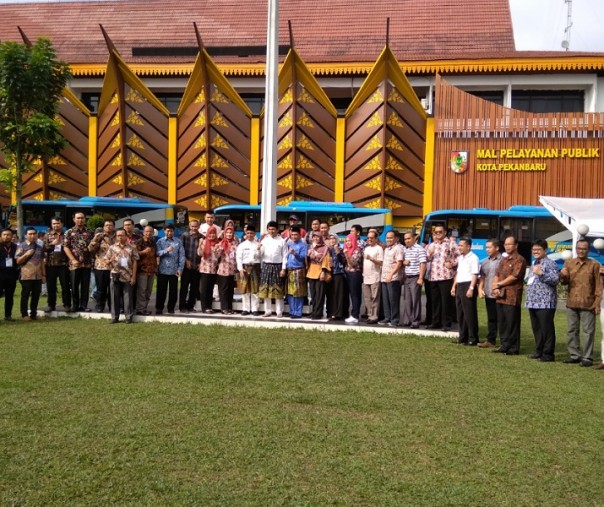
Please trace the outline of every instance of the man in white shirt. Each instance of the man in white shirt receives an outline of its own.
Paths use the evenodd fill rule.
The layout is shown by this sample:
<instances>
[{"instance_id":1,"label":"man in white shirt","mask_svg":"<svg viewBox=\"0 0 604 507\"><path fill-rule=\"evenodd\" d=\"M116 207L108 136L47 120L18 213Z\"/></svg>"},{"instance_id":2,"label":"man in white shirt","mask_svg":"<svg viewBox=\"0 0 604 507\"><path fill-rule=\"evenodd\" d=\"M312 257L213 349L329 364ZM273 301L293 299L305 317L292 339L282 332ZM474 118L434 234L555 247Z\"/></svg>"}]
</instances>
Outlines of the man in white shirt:
<instances>
[{"instance_id":1,"label":"man in white shirt","mask_svg":"<svg viewBox=\"0 0 604 507\"><path fill-rule=\"evenodd\" d=\"M451 291L451 295L455 297L459 330L459 336L455 343L466 345L474 346L478 344L478 331L477 308L476 301L478 277L480 272L480 263L478 257L471 251L472 239L465 237L460 240L458 247L460 255L457 260L457 270Z\"/></svg>"},{"instance_id":2,"label":"man in white shirt","mask_svg":"<svg viewBox=\"0 0 604 507\"><path fill-rule=\"evenodd\" d=\"M264 306L265 312L263 317L268 317L272 315L271 298L275 298L276 312L278 318L283 317L285 291L284 286L288 250L286 240L279 235L277 222L271 220L267 225L267 234L262 238L260 250L261 258L261 266L260 285L258 297L264 299Z\"/></svg>"},{"instance_id":3,"label":"man in white shirt","mask_svg":"<svg viewBox=\"0 0 604 507\"><path fill-rule=\"evenodd\" d=\"M363 275L363 294L368 317L367 324L377 324L380 304L380 291L381 269L383 261L383 251L377 242L377 235L374 231L370 231L367 236L367 243L364 250Z\"/></svg>"},{"instance_id":4,"label":"man in white shirt","mask_svg":"<svg viewBox=\"0 0 604 507\"><path fill-rule=\"evenodd\" d=\"M208 211L205 215L205 223L201 224L199 228L199 231L203 237L205 237L209 228L213 226L216 228L216 234L218 238L222 231L221 227L215 224L215 216L212 211Z\"/></svg>"},{"instance_id":5,"label":"man in white shirt","mask_svg":"<svg viewBox=\"0 0 604 507\"><path fill-rule=\"evenodd\" d=\"M242 295L242 315L246 316L252 314L256 316L260 314L258 310L258 294L260 278L260 244L256 239L256 231L254 225L248 225L245 232L245 239L238 246L236 252L236 257L237 269L240 276L239 285L239 289Z\"/></svg>"},{"instance_id":6,"label":"man in white shirt","mask_svg":"<svg viewBox=\"0 0 604 507\"><path fill-rule=\"evenodd\" d=\"M389 231L386 236L386 247L383 252L383 263L381 271L381 297L384 319L378 323L394 327L398 326L400 319L401 276L403 260L403 255L402 248L398 240L397 234L393 231Z\"/></svg>"}]
</instances>

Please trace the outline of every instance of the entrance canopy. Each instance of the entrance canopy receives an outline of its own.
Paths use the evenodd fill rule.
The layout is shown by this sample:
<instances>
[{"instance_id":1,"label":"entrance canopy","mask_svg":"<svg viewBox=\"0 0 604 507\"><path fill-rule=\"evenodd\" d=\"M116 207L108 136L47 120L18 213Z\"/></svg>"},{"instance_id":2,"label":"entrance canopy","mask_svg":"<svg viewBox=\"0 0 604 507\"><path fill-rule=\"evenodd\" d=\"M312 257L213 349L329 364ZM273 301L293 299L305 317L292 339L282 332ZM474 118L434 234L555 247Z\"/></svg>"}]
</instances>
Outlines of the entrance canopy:
<instances>
[{"instance_id":1,"label":"entrance canopy","mask_svg":"<svg viewBox=\"0 0 604 507\"><path fill-rule=\"evenodd\" d=\"M583 224L589 226L589 232L587 236L591 237L604 238L604 204L604 199L590 199L541 196L539 198L542 205L546 208L573 234L573 238L578 238L579 234L577 230L578 226Z\"/></svg>"}]
</instances>

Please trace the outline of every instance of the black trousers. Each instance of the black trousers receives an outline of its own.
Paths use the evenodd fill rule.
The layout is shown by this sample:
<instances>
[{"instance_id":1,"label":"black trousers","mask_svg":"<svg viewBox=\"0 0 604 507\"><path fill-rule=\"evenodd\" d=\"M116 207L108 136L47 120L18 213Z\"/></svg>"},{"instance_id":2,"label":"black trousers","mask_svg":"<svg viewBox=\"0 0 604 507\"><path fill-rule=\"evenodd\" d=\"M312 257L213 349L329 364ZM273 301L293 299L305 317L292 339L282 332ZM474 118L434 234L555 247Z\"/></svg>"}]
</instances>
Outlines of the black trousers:
<instances>
[{"instance_id":1,"label":"black trousers","mask_svg":"<svg viewBox=\"0 0 604 507\"><path fill-rule=\"evenodd\" d=\"M107 304L109 310L111 309L110 286L110 270L103 270L93 269L96 285L96 303L95 308L97 312L103 312Z\"/></svg>"},{"instance_id":2,"label":"black trousers","mask_svg":"<svg viewBox=\"0 0 604 507\"><path fill-rule=\"evenodd\" d=\"M535 340L535 354L549 360L555 359L555 351L556 335L554 323L555 309L529 309L529 313L531 321L531 325Z\"/></svg>"},{"instance_id":3,"label":"black trousers","mask_svg":"<svg viewBox=\"0 0 604 507\"><path fill-rule=\"evenodd\" d=\"M317 279L309 279L309 284L312 289L314 295L311 302L311 318L318 319L323 318L323 313L325 301L325 283Z\"/></svg>"},{"instance_id":4,"label":"black trousers","mask_svg":"<svg viewBox=\"0 0 604 507\"><path fill-rule=\"evenodd\" d=\"M0 288L2 288L4 295L4 308L5 318L9 318L12 316L12 312L14 304L14 295L16 288L18 278L18 274L16 272L15 274L11 273L10 274L0 273Z\"/></svg>"},{"instance_id":5,"label":"black trousers","mask_svg":"<svg viewBox=\"0 0 604 507\"><path fill-rule=\"evenodd\" d=\"M22 289L20 303L20 308L22 317L28 317L28 302L30 309L30 316L35 319L37 315L37 309L42 287L42 280L21 280Z\"/></svg>"},{"instance_id":6,"label":"black trousers","mask_svg":"<svg viewBox=\"0 0 604 507\"><path fill-rule=\"evenodd\" d=\"M111 307L111 313L113 320L118 320L120 315L122 301L125 316L127 321L132 321L134 306L134 287L128 282L126 282L111 280L110 285L110 290L112 302Z\"/></svg>"},{"instance_id":7,"label":"black trousers","mask_svg":"<svg viewBox=\"0 0 604 507\"><path fill-rule=\"evenodd\" d=\"M157 274L157 281L156 306L156 313L160 313L163 312L166 296L168 297L167 309L169 313L174 313L176 305L178 292L178 275L173 275Z\"/></svg>"},{"instance_id":8,"label":"black trousers","mask_svg":"<svg viewBox=\"0 0 604 507\"><path fill-rule=\"evenodd\" d=\"M432 325L435 327L451 327L453 319L453 315L454 301L451 292L453 281L454 280L432 281L430 285L432 293Z\"/></svg>"},{"instance_id":9,"label":"black trousers","mask_svg":"<svg viewBox=\"0 0 604 507\"><path fill-rule=\"evenodd\" d=\"M472 282L458 283L456 290L456 297L455 295L457 314L457 318L459 326L459 341L463 343L478 343L478 325L476 297L476 290L474 290L471 297L467 297L467 292Z\"/></svg>"},{"instance_id":10,"label":"black trousers","mask_svg":"<svg viewBox=\"0 0 604 507\"><path fill-rule=\"evenodd\" d=\"M179 296L179 310L193 310L199 295L200 273L196 269L184 268L181 278L181 284Z\"/></svg>"},{"instance_id":11,"label":"black trousers","mask_svg":"<svg viewBox=\"0 0 604 507\"><path fill-rule=\"evenodd\" d=\"M349 303L348 286L346 276L342 273L333 275L332 280L329 284L326 284L326 305L328 318L333 318L337 320L341 320L348 317Z\"/></svg>"},{"instance_id":12,"label":"black trousers","mask_svg":"<svg viewBox=\"0 0 604 507\"><path fill-rule=\"evenodd\" d=\"M57 295L57 282L59 282L61 287L62 303L65 308L71 307L71 289L69 279L69 271L67 266L46 266L46 278L48 297L47 299L49 308L53 309L56 307Z\"/></svg>"},{"instance_id":13,"label":"black trousers","mask_svg":"<svg viewBox=\"0 0 604 507\"><path fill-rule=\"evenodd\" d=\"M497 334L498 330L498 326L497 307L496 298L491 298L485 297L485 301L488 324L487 341L493 344L497 343L496 342Z\"/></svg>"},{"instance_id":14,"label":"black trousers","mask_svg":"<svg viewBox=\"0 0 604 507\"><path fill-rule=\"evenodd\" d=\"M500 348L505 351L514 354L518 354L520 350L520 334L521 312L520 306L509 305L497 303L498 324L501 344Z\"/></svg>"},{"instance_id":15,"label":"black trousers","mask_svg":"<svg viewBox=\"0 0 604 507\"><path fill-rule=\"evenodd\" d=\"M235 280L234 276L222 276L218 275L217 278L218 291L220 300L220 306L222 311L232 311L233 305L233 299L235 284Z\"/></svg>"},{"instance_id":16,"label":"black trousers","mask_svg":"<svg viewBox=\"0 0 604 507\"><path fill-rule=\"evenodd\" d=\"M200 295L201 305L202 311L204 311L212 309L213 297L213 292L217 279L217 274L213 273L200 273Z\"/></svg>"},{"instance_id":17,"label":"black trousers","mask_svg":"<svg viewBox=\"0 0 604 507\"><path fill-rule=\"evenodd\" d=\"M400 281L395 280L390 283L381 282L381 303L384 319L397 326L400 322L400 310L401 288Z\"/></svg>"},{"instance_id":18,"label":"black trousers","mask_svg":"<svg viewBox=\"0 0 604 507\"><path fill-rule=\"evenodd\" d=\"M87 307L89 295L91 268L77 268L70 271L70 275L72 294L73 306L76 311Z\"/></svg>"}]
</instances>

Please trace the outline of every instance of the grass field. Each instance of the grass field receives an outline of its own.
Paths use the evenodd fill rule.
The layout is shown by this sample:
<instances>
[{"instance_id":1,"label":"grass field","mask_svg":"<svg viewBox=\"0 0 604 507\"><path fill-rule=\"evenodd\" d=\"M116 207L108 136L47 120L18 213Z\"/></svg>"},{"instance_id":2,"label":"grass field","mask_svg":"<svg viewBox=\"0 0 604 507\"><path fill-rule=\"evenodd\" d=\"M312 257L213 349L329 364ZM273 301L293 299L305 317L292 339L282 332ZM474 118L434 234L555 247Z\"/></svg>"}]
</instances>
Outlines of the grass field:
<instances>
[{"instance_id":1,"label":"grass field","mask_svg":"<svg viewBox=\"0 0 604 507\"><path fill-rule=\"evenodd\" d=\"M604 504L603 373L571 364L537 362L454 345L442 338L364 333L275 330L159 324L111 325L104 321L61 320L0 323L0 503L4 505L447 505L579 506ZM528 316L524 314L523 353L531 352ZM564 314L558 316L560 358L564 358Z\"/></svg>"}]
</instances>

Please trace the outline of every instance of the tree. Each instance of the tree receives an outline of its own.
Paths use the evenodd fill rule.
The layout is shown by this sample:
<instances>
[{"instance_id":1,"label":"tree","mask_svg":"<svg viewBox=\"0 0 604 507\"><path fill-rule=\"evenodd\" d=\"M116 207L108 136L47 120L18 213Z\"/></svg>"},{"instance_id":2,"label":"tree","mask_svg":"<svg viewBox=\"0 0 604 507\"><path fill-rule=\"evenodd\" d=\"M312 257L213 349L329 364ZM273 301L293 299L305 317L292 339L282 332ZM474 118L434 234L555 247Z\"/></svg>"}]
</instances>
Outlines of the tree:
<instances>
[{"instance_id":1,"label":"tree","mask_svg":"<svg viewBox=\"0 0 604 507\"><path fill-rule=\"evenodd\" d=\"M21 236L23 227L22 192L22 180L25 173L32 170L37 162L44 161L56 155L67 143L61 132L61 126L57 118L60 102L64 88L71 77L71 72L68 63L57 60L56 53L49 39L40 38L33 44L22 44L11 41L0 43L0 147L10 168L0 170L0 181L15 191L17 210L17 231Z\"/></svg>"}]
</instances>

